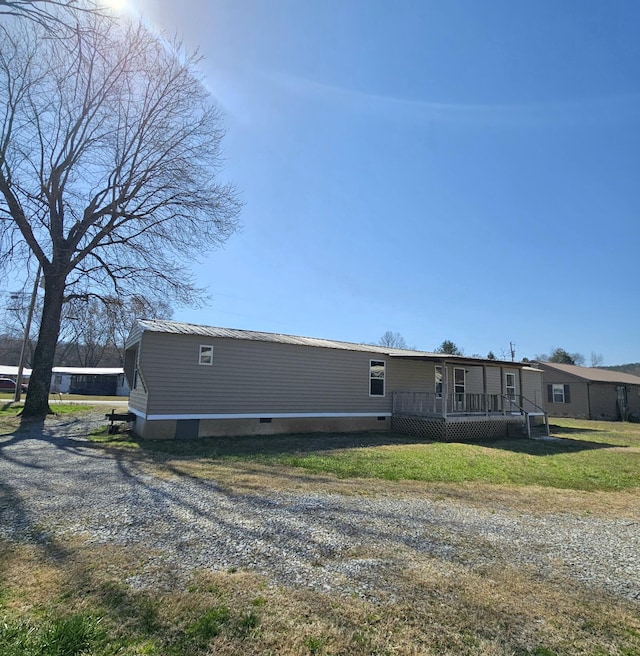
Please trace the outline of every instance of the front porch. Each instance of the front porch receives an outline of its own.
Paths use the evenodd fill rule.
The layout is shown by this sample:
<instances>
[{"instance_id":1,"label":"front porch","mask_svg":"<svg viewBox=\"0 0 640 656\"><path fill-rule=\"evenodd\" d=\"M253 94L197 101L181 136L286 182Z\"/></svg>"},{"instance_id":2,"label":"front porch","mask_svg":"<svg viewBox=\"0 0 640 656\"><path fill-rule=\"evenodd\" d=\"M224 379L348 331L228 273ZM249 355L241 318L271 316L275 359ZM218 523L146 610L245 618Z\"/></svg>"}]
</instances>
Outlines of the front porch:
<instances>
[{"instance_id":1,"label":"front porch","mask_svg":"<svg viewBox=\"0 0 640 656\"><path fill-rule=\"evenodd\" d=\"M521 395L513 395L473 393L440 394L436 393L407 391L393 393L392 429L404 433L435 440L450 441L471 439L476 440L521 436L532 437L532 431L539 427L544 429L544 435L550 434L547 413L538 405Z\"/></svg>"}]
</instances>

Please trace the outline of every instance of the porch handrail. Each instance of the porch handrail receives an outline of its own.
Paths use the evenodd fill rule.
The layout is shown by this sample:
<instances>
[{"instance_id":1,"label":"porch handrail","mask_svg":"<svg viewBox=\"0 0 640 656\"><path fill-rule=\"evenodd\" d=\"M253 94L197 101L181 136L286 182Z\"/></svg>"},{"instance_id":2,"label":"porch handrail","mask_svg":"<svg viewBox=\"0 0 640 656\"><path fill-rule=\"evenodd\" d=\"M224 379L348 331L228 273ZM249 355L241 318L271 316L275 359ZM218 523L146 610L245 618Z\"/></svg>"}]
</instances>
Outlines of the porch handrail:
<instances>
[{"instance_id":1,"label":"porch handrail","mask_svg":"<svg viewBox=\"0 0 640 656\"><path fill-rule=\"evenodd\" d=\"M546 432L546 436L550 438L550 430L548 414L546 410L538 404L523 396L521 397L524 399L538 410L544 417ZM530 438L529 417L530 412L527 416L527 423L529 436Z\"/></svg>"},{"instance_id":2,"label":"porch handrail","mask_svg":"<svg viewBox=\"0 0 640 656\"><path fill-rule=\"evenodd\" d=\"M488 416L498 414L505 415L511 413L523 415L527 424L527 434L531 437L530 420L530 415L537 414L544 416L547 435L549 435L548 414L540 405L521 395L511 397L505 394L483 393L451 393L444 395L433 392L399 391L393 393L393 414L411 414L436 417L445 417L449 415L483 415Z\"/></svg>"},{"instance_id":3,"label":"porch handrail","mask_svg":"<svg viewBox=\"0 0 640 656\"><path fill-rule=\"evenodd\" d=\"M529 416L534 413L523 408L524 404L521 405L515 402L514 398L501 394L500 396L511 404L517 407L525 417L528 438L531 438L531 426ZM519 396L521 404L523 400L529 403L543 414L545 421L546 434L549 436L549 425L547 412L537 404L520 394Z\"/></svg>"}]
</instances>

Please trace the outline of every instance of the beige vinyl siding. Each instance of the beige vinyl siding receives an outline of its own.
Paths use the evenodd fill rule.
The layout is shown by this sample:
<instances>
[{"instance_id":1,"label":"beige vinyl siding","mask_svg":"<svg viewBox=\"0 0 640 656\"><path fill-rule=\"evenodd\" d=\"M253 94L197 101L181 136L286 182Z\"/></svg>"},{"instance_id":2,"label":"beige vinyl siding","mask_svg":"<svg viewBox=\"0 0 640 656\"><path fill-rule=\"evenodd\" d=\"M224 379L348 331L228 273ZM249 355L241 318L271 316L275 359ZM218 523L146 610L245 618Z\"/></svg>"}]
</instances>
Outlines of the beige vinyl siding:
<instances>
[{"instance_id":1,"label":"beige vinyl siding","mask_svg":"<svg viewBox=\"0 0 640 656\"><path fill-rule=\"evenodd\" d=\"M466 375L465 388L466 393L479 394L484 393L483 367L479 366L465 366Z\"/></svg>"},{"instance_id":2,"label":"beige vinyl siding","mask_svg":"<svg viewBox=\"0 0 640 656\"><path fill-rule=\"evenodd\" d=\"M387 358L388 366L390 361L392 365L393 376L389 383L388 390L392 391L417 392L428 392L433 393L435 389L435 363L431 362L411 360L406 360L399 358Z\"/></svg>"},{"instance_id":3,"label":"beige vinyl siding","mask_svg":"<svg viewBox=\"0 0 640 656\"><path fill-rule=\"evenodd\" d=\"M486 383L487 387L486 392L494 395L502 393L501 370L499 367L489 366L486 369Z\"/></svg>"},{"instance_id":4,"label":"beige vinyl siding","mask_svg":"<svg viewBox=\"0 0 640 656\"><path fill-rule=\"evenodd\" d=\"M620 416L617 399L617 386L609 383L600 384L596 383L590 383L589 388L590 415L592 419L618 420Z\"/></svg>"},{"instance_id":5,"label":"beige vinyl siding","mask_svg":"<svg viewBox=\"0 0 640 656\"><path fill-rule=\"evenodd\" d=\"M483 393L483 378L482 367L466 365L462 364L456 365L447 364L447 371L448 393L453 395L454 391L454 369L465 369L465 393L472 394L478 394Z\"/></svg>"},{"instance_id":6,"label":"beige vinyl siding","mask_svg":"<svg viewBox=\"0 0 640 656\"><path fill-rule=\"evenodd\" d=\"M522 369L522 394L525 398L534 403L542 408L544 405L544 391L542 387L542 372L525 369Z\"/></svg>"},{"instance_id":7,"label":"beige vinyl siding","mask_svg":"<svg viewBox=\"0 0 640 656\"><path fill-rule=\"evenodd\" d=\"M146 412L148 396L139 378L136 387L134 388L135 371L138 366L138 356L140 345L139 343L136 348L129 348L125 353L125 371L130 388L129 399L128 405L130 410L134 410L142 413Z\"/></svg>"},{"instance_id":8,"label":"beige vinyl siding","mask_svg":"<svg viewBox=\"0 0 640 656\"><path fill-rule=\"evenodd\" d=\"M601 419L616 420L621 418L620 410L618 404L617 385L609 383L591 383L589 387L590 401L590 410L592 419ZM619 385L627 389L627 408L630 415L640 416L640 387L632 385Z\"/></svg>"},{"instance_id":9,"label":"beige vinyl siding","mask_svg":"<svg viewBox=\"0 0 640 656\"><path fill-rule=\"evenodd\" d=\"M640 386L632 385L627 385L628 393L628 402L629 412L635 416L636 418L640 418Z\"/></svg>"},{"instance_id":10,"label":"beige vinyl siding","mask_svg":"<svg viewBox=\"0 0 640 656\"><path fill-rule=\"evenodd\" d=\"M585 418L590 418L589 403L589 393L587 383L559 372L544 371L543 382L544 406L549 416ZM549 402L548 397L548 384L569 384L570 403L557 403Z\"/></svg>"},{"instance_id":11,"label":"beige vinyl siding","mask_svg":"<svg viewBox=\"0 0 640 656\"><path fill-rule=\"evenodd\" d=\"M409 384L431 389L433 385L433 365L424 368L424 363L398 360L376 353L360 352L268 342L146 332L143 337L144 343L140 364L149 392L147 412L152 415L195 414L236 414L307 413L376 413L391 412L393 391ZM385 361L385 397L369 397L369 367L371 359ZM198 365L199 346L206 343L214 345L213 366ZM431 371L425 376L421 373L426 370Z\"/></svg>"}]
</instances>

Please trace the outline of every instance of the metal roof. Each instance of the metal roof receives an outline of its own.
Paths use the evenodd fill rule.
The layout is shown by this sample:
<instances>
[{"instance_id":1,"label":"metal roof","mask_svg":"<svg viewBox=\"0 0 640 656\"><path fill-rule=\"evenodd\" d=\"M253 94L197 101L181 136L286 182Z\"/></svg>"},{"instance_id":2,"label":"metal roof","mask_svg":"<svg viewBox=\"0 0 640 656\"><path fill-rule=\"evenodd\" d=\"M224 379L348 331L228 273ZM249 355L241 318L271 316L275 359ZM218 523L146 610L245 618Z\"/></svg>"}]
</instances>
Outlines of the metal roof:
<instances>
[{"instance_id":1,"label":"metal roof","mask_svg":"<svg viewBox=\"0 0 640 656\"><path fill-rule=\"evenodd\" d=\"M152 319L138 321L127 341L127 347L139 340L143 332L154 332L189 335L196 335L206 337L225 338L306 346L375 353L401 358L439 360L445 359L450 360L485 362L496 364L505 364L504 362L444 354L433 352L394 348L385 346L348 342L308 337L208 326L165 320ZM522 364L508 362L509 365L522 366Z\"/></svg>"},{"instance_id":2,"label":"metal roof","mask_svg":"<svg viewBox=\"0 0 640 656\"><path fill-rule=\"evenodd\" d=\"M603 382L623 384L640 385L640 377L618 371L607 369L583 367L575 365L545 362L540 362L539 366L543 368L563 372L590 382Z\"/></svg>"},{"instance_id":3,"label":"metal roof","mask_svg":"<svg viewBox=\"0 0 640 656\"><path fill-rule=\"evenodd\" d=\"M83 375L116 375L125 373L123 368L98 368L76 367L54 367L51 373L58 374ZM0 376L17 376L18 370L18 366L0 365ZM23 377L30 377L32 370L29 368L24 368L23 373Z\"/></svg>"},{"instance_id":4,"label":"metal roof","mask_svg":"<svg viewBox=\"0 0 640 656\"><path fill-rule=\"evenodd\" d=\"M429 355L442 358L441 354L388 347L376 345L361 344L325 339L237 329L207 326L164 320L154 320L138 320L138 330L134 329L133 334L144 331L212 337L237 339L253 341L269 342L338 349L364 351L390 355L394 354L403 355Z\"/></svg>"},{"instance_id":5,"label":"metal roof","mask_svg":"<svg viewBox=\"0 0 640 656\"><path fill-rule=\"evenodd\" d=\"M125 373L123 368L110 368L88 367L63 367L54 367L51 371L55 374L86 375L117 375Z\"/></svg>"},{"instance_id":6,"label":"metal roof","mask_svg":"<svg viewBox=\"0 0 640 656\"><path fill-rule=\"evenodd\" d=\"M0 377L13 376L17 376L18 372L18 366L0 365ZM25 368L23 370L23 376L28 378L31 374L31 369Z\"/></svg>"}]
</instances>

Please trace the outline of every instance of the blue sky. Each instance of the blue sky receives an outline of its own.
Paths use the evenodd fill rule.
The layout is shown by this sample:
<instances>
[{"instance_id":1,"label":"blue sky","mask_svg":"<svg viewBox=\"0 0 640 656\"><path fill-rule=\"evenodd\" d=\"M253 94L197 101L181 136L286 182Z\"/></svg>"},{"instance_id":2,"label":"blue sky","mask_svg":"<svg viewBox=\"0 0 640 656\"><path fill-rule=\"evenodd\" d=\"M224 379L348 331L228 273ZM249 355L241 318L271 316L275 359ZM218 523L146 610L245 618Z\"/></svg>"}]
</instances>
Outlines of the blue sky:
<instances>
[{"instance_id":1,"label":"blue sky","mask_svg":"<svg viewBox=\"0 0 640 656\"><path fill-rule=\"evenodd\" d=\"M531 2L461 0L405 2L289 0L183 0L129 0L159 28L182 35L187 46L200 48L206 81L225 114L227 161L223 175L237 185L244 199L243 230L221 251L205 255L196 270L199 281L210 288L213 303L201 310L179 309L174 318L201 323L374 343L386 330L399 331L409 344L429 351L448 338L472 354L503 353L515 341L517 358L534 356L557 346L586 355L601 353L605 364L639 361L638 246L640 242L640 5L632 2L535 1Z\"/></svg>"},{"instance_id":2,"label":"blue sky","mask_svg":"<svg viewBox=\"0 0 640 656\"><path fill-rule=\"evenodd\" d=\"M206 82L224 113L226 162L222 176L236 184L243 198L242 229L223 250L203 254L195 269L199 283L208 287L213 301L204 309L178 308L175 319L207 324L375 343L386 330L399 331L410 345L428 351L450 338L470 354L505 353L514 341L518 360L561 346L571 352L602 353L605 365L639 361L638 247L640 242L640 3L613 0L443 1L255 0L128 0L129 7L142 12L158 29L181 35L188 47L200 47Z\"/></svg>"}]
</instances>

